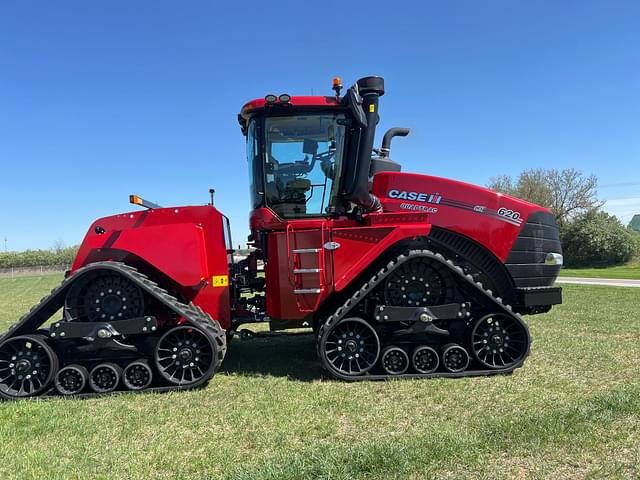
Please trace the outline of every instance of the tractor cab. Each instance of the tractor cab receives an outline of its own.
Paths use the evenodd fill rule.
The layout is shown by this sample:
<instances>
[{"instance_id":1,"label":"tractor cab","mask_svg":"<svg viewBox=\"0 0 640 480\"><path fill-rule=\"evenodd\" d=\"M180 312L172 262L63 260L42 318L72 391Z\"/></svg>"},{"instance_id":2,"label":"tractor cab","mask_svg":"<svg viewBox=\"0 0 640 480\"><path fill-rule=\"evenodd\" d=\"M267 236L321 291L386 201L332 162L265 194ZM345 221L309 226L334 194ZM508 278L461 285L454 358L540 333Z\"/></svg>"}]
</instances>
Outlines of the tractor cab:
<instances>
[{"instance_id":1,"label":"tractor cab","mask_svg":"<svg viewBox=\"0 0 640 480\"><path fill-rule=\"evenodd\" d=\"M269 116L254 119L248 124L247 141L247 153L252 179L252 196L255 206L266 206L283 219L294 219L325 215L335 211L338 205L339 187L345 148L346 138L345 113L330 110L314 112L291 112L287 115Z\"/></svg>"},{"instance_id":2,"label":"tractor cab","mask_svg":"<svg viewBox=\"0 0 640 480\"><path fill-rule=\"evenodd\" d=\"M368 211L379 209L379 202L370 194L369 181L375 129L378 119L378 99L384 92L383 78L377 77L365 77L349 88L344 96L340 96L341 85L339 79L334 80L335 96L310 96L268 95L263 99L254 100L244 105L239 116L241 127L247 139L247 159L249 164L251 197L254 210L266 208L285 221L306 218L336 216L358 209Z\"/></svg>"}]
</instances>

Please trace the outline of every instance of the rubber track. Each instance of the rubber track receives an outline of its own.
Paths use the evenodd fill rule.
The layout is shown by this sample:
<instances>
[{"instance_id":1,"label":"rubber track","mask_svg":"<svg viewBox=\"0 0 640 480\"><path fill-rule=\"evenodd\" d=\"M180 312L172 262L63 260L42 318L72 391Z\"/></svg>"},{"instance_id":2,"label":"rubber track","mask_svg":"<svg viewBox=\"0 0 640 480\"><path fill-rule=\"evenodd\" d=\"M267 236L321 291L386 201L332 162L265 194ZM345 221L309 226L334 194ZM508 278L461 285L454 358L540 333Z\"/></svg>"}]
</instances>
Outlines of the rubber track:
<instances>
[{"instance_id":1,"label":"rubber track","mask_svg":"<svg viewBox=\"0 0 640 480\"><path fill-rule=\"evenodd\" d=\"M464 273L463 269L452 262L439 253L435 253L429 250L412 250L399 256L391 261L377 273L357 291L323 323L318 332L316 345L318 355L323 366L334 378L350 381L375 380L403 378L427 378L446 377L453 378L501 374L507 374L522 366L530 351L531 339L528 327L520 315L514 312L511 306L504 304L500 297L494 297L492 291L485 289L480 282L475 282L472 276ZM487 299L487 303L495 306L494 314L499 313L512 318L524 326L528 341L527 351L521 360L511 367L499 369L469 370L455 373L451 372L436 372L429 374L423 374L413 373L397 375L379 374L366 374L355 376L342 375L326 367L326 363L320 352L320 344L324 335L333 326L345 319L348 313L360 303L363 299L386 279L392 272L403 264L415 258L427 258L442 264L462 282L466 283L469 288L474 289ZM473 359L473 354L469 352L470 358Z\"/></svg>"},{"instance_id":2,"label":"rubber track","mask_svg":"<svg viewBox=\"0 0 640 480\"><path fill-rule=\"evenodd\" d=\"M192 303L184 304L136 269L123 263L109 261L93 263L79 269L68 277L47 296L43 298L5 332L0 338L0 344L9 338L25 334L33 333L64 305L64 298L71 285L90 272L98 270L108 270L116 272L129 279L147 293L179 316L185 318L187 322L195 327L208 331L216 340L218 352L218 362L214 369L214 373L218 370L224 358L227 349L225 333L218 321L214 320L199 307ZM208 377L188 386L166 386L149 388L141 391L163 391L192 389L197 388L208 382ZM77 395L79 397L102 395L86 393ZM107 394L125 393L130 391L118 390ZM33 398L41 398L48 395L46 394ZM54 387L50 392L56 392Z\"/></svg>"}]
</instances>

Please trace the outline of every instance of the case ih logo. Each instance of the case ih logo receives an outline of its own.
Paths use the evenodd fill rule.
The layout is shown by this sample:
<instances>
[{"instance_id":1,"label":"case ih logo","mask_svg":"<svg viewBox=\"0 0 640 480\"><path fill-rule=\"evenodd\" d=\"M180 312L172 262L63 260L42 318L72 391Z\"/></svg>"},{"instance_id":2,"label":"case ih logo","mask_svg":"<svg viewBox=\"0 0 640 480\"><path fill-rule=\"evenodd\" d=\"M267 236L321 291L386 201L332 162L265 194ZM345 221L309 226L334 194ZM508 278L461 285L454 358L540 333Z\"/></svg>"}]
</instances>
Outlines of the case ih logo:
<instances>
[{"instance_id":1,"label":"case ih logo","mask_svg":"<svg viewBox=\"0 0 640 480\"><path fill-rule=\"evenodd\" d=\"M442 196L437 193L433 194L414 192L401 191L393 189L388 192L388 197L390 198L408 200L416 201L424 203L433 204L441 204Z\"/></svg>"}]
</instances>

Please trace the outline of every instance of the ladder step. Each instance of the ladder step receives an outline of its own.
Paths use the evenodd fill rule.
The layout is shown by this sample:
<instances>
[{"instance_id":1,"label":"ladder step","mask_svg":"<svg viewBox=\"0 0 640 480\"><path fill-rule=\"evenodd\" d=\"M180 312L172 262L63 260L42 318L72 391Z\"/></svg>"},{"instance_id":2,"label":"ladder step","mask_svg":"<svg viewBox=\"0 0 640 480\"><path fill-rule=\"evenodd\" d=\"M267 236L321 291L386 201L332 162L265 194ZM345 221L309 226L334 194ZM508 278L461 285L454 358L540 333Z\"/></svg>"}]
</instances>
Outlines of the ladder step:
<instances>
[{"instance_id":1,"label":"ladder step","mask_svg":"<svg viewBox=\"0 0 640 480\"><path fill-rule=\"evenodd\" d=\"M294 269L293 273L295 274L314 273L318 273L322 270L319 268L303 268L299 269Z\"/></svg>"},{"instance_id":2,"label":"ladder step","mask_svg":"<svg viewBox=\"0 0 640 480\"><path fill-rule=\"evenodd\" d=\"M291 251L295 254L310 253L318 253L322 250L319 248L304 248L302 249L295 249Z\"/></svg>"},{"instance_id":3,"label":"ladder step","mask_svg":"<svg viewBox=\"0 0 640 480\"><path fill-rule=\"evenodd\" d=\"M296 294L317 294L321 293L321 289L317 288L314 288L310 289L295 289L294 292Z\"/></svg>"}]
</instances>

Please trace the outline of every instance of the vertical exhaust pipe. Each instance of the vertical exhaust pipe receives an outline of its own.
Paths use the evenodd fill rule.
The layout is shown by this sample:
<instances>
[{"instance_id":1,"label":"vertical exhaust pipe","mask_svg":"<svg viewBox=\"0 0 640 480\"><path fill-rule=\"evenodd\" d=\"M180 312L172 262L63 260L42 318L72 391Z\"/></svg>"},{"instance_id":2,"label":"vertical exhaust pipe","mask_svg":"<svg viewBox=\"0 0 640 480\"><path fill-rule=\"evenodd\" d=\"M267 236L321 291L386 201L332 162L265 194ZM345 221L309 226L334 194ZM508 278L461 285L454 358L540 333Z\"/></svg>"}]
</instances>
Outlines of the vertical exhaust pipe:
<instances>
[{"instance_id":1,"label":"vertical exhaust pipe","mask_svg":"<svg viewBox=\"0 0 640 480\"><path fill-rule=\"evenodd\" d=\"M378 111L379 99L384 93L384 78L376 76L360 78L356 83L359 93L363 100L362 107L366 116L367 126L362 130L358 147L357 163L356 184L354 189L347 197L347 199L359 205L366 211L380 211L382 207L378 198L369 191L369 175L376 128L379 118Z\"/></svg>"}]
</instances>

